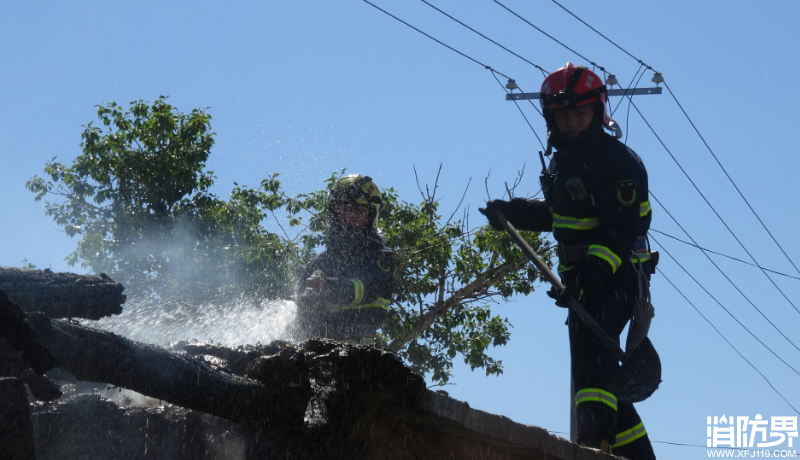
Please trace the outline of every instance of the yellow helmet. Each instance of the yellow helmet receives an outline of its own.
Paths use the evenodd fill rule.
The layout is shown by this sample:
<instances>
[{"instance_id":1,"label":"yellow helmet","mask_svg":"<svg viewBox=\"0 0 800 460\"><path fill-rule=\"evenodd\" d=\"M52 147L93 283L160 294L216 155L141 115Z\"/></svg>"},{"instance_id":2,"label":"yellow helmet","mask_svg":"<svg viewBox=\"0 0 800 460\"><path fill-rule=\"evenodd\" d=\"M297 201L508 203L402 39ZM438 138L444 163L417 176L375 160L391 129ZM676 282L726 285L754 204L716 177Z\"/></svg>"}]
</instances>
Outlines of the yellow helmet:
<instances>
[{"instance_id":1,"label":"yellow helmet","mask_svg":"<svg viewBox=\"0 0 800 460\"><path fill-rule=\"evenodd\" d=\"M360 174L352 174L341 178L336 181L331 188L328 195L329 209L331 212L336 205L352 204L369 206L370 212L369 221L372 221L372 228L377 228L378 218L382 202L381 191L369 176L363 176Z\"/></svg>"}]
</instances>

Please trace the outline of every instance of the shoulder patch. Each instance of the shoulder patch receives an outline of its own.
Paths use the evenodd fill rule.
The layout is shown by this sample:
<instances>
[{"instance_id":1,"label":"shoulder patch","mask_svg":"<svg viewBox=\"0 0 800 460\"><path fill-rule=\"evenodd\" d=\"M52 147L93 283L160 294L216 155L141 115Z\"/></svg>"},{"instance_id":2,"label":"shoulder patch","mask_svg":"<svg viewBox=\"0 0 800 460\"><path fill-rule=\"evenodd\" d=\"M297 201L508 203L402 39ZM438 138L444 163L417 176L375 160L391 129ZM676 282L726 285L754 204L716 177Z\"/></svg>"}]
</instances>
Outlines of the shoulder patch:
<instances>
[{"instance_id":1,"label":"shoulder patch","mask_svg":"<svg viewBox=\"0 0 800 460\"><path fill-rule=\"evenodd\" d=\"M635 181L631 180L625 180L617 182L616 187L616 195L617 199L622 205L626 206L630 206L635 202L637 194L636 193L636 185Z\"/></svg>"}]
</instances>

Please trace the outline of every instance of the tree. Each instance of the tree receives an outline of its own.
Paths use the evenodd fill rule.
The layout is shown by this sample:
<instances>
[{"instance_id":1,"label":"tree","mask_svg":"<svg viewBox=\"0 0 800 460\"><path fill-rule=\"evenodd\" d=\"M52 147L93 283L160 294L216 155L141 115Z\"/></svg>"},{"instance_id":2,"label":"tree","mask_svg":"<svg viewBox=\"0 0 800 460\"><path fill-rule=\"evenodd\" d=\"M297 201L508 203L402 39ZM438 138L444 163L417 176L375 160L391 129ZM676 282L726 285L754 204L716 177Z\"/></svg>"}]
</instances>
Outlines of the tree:
<instances>
[{"instance_id":1,"label":"tree","mask_svg":"<svg viewBox=\"0 0 800 460\"><path fill-rule=\"evenodd\" d=\"M293 292L295 279L324 240L328 226L326 208L327 190L345 170L331 174L325 188L294 196L283 193L277 173L263 180L258 189L235 185L227 202L208 192L215 176L204 168L213 142L209 115L199 109L183 115L162 96L150 106L142 101L134 101L127 112L114 103L98 107L98 116L107 131L88 123L82 135L82 153L70 167L52 160L44 167L50 181L35 176L25 184L40 200L50 193L62 197L59 203L46 203L46 212L71 236L81 236L76 250L67 261L107 274L142 291L165 296L175 288L191 286L190 292L243 292L269 298L287 298ZM489 348L506 344L510 337L509 321L492 314L490 304L517 294L529 295L538 276L525 262L520 251L506 235L482 225L469 227L469 213L458 206L445 221L436 198L438 176L432 190L419 188L423 199L418 205L402 201L394 188L384 189L380 226L384 229L388 245L396 251L398 284L392 303L390 319L383 329L384 345L401 354L416 371L444 384L449 378L453 359L460 354L473 369L484 368L487 374L502 374L502 363L487 355ZM549 261L550 247L536 233L523 233L529 243Z\"/></svg>"},{"instance_id":2,"label":"tree","mask_svg":"<svg viewBox=\"0 0 800 460\"><path fill-rule=\"evenodd\" d=\"M40 201L48 193L65 198L59 203L46 203L46 211L69 237L80 235L76 250L67 258L70 265L80 264L98 273L105 272L124 284L153 291L168 287L216 287L230 285L267 286L268 295L278 296L287 292L289 270L286 261L296 252L295 246L260 227L268 211L280 207L283 198L276 175L262 181L262 193L256 197L252 190L235 188L229 201L222 201L208 191L214 180L213 172L205 170L205 162L214 143L209 114L197 109L188 114L181 113L162 96L150 106L141 100L132 102L127 112L114 102L98 107L97 115L103 127L87 124L81 136L82 152L69 167L52 160L44 168L49 181L35 176L26 185Z\"/></svg>"}]
</instances>

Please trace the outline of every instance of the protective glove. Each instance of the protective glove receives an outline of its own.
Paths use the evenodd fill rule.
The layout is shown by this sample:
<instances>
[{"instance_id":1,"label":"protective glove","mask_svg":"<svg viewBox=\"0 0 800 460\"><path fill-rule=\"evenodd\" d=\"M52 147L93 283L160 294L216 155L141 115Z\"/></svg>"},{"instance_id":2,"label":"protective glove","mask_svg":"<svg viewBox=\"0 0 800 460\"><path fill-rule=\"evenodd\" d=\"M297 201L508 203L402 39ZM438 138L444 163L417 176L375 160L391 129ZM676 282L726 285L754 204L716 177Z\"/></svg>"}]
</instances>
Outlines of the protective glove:
<instances>
[{"instance_id":1,"label":"protective glove","mask_svg":"<svg viewBox=\"0 0 800 460\"><path fill-rule=\"evenodd\" d=\"M316 270L312 273L312 277L306 279L308 287L319 294L323 295L327 295L331 292L331 288L329 285L329 280L326 276L325 273L320 270Z\"/></svg>"},{"instance_id":2,"label":"protective glove","mask_svg":"<svg viewBox=\"0 0 800 460\"><path fill-rule=\"evenodd\" d=\"M503 230L503 228L496 216L496 211L501 211L508 219L511 209L511 203L503 200L496 199L488 201L485 208L478 208L479 212L486 216L489 222L490 226L496 230Z\"/></svg>"},{"instance_id":3,"label":"protective glove","mask_svg":"<svg viewBox=\"0 0 800 460\"><path fill-rule=\"evenodd\" d=\"M479 208L479 211L487 217L491 226L497 230L503 230L496 216L496 211L500 210L508 220L517 230L540 231L552 231L552 214L543 201L535 200L528 200L521 198L514 198L510 201L496 200L492 200L488 202L485 208Z\"/></svg>"},{"instance_id":4,"label":"protective glove","mask_svg":"<svg viewBox=\"0 0 800 460\"><path fill-rule=\"evenodd\" d=\"M582 299L584 291L581 281L581 272L575 267L573 267L560 273L565 289L560 289L553 285L547 293L547 295L555 300L556 306L567 308L569 307L568 301L569 297L572 297L579 301Z\"/></svg>"}]
</instances>

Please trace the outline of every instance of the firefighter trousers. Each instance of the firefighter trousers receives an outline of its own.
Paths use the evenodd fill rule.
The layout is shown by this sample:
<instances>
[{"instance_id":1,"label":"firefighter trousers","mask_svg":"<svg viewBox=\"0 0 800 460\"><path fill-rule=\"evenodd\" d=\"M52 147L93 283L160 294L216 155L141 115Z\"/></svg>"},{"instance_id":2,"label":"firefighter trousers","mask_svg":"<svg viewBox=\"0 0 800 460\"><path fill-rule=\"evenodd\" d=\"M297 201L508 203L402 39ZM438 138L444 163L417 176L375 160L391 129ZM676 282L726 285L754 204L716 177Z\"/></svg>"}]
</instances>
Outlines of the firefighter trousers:
<instances>
[{"instance_id":1,"label":"firefighter trousers","mask_svg":"<svg viewBox=\"0 0 800 460\"><path fill-rule=\"evenodd\" d=\"M580 319L574 312L570 311L568 319L573 384L576 392L575 398L577 422L577 442L590 447L600 448L604 440L611 448L613 453L632 460L651 460L655 458L646 430L632 403L618 401L615 394L614 377L620 366L615 354L608 349ZM610 337L619 343L619 337L630 316L636 301L636 291L609 288L593 293L586 293L580 303Z\"/></svg>"}]
</instances>

